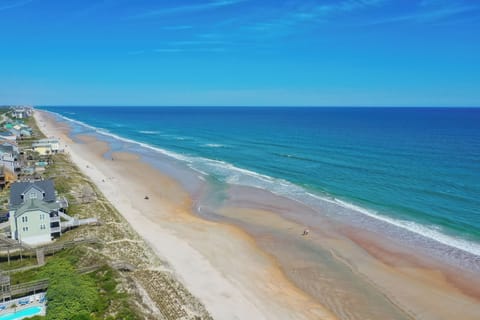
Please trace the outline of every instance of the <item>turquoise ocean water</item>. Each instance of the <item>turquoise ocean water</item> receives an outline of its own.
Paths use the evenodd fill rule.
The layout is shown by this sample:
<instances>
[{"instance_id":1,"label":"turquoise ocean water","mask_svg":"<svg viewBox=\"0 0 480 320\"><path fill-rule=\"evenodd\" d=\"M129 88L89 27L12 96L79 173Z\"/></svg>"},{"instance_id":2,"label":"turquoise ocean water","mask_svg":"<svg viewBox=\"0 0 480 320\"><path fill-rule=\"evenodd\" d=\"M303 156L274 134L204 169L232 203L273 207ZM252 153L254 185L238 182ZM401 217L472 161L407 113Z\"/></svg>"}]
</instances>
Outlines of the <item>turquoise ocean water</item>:
<instances>
[{"instance_id":1,"label":"turquoise ocean water","mask_svg":"<svg viewBox=\"0 0 480 320\"><path fill-rule=\"evenodd\" d=\"M220 182L259 187L310 204L317 200L322 200L413 232L480 257L480 109L448 108L251 108L187 107L183 108L155 107L41 107L74 121L75 132L95 130L114 138L138 142L150 147L151 152L161 152Z\"/></svg>"}]
</instances>

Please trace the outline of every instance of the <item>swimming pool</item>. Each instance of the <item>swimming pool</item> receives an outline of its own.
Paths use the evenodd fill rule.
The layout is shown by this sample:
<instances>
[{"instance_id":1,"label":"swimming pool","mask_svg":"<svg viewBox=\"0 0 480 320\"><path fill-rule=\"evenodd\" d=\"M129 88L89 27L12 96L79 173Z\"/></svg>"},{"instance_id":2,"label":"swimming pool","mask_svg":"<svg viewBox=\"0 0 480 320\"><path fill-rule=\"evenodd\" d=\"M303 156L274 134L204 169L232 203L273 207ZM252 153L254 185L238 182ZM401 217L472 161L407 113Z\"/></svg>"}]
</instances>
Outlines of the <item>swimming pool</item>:
<instances>
[{"instance_id":1,"label":"swimming pool","mask_svg":"<svg viewBox=\"0 0 480 320\"><path fill-rule=\"evenodd\" d=\"M42 309L42 307L36 306L34 307L30 307L19 311L15 313L11 313L4 315L0 316L0 320L17 320L21 319L25 317L30 317L41 313Z\"/></svg>"}]
</instances>

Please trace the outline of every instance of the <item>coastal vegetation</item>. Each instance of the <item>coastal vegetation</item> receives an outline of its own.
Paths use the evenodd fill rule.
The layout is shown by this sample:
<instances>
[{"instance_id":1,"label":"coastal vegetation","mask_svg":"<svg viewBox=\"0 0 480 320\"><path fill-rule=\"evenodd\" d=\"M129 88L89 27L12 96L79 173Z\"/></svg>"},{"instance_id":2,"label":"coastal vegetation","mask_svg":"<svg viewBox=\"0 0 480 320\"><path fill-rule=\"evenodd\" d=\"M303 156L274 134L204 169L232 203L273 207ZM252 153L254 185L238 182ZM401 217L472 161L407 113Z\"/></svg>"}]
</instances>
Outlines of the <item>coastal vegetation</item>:
<instances>
[{"instance_id":1,"label":"coastal vegetation","mask_svg":"<svg viewBox=\"0 0 480 320\"><path fill-rule=\"evenodd\" d=\"M13 274L11 283L20 283L43 279L49 279L49 288L47 292L48 305L46 319L53 319L141 319L137 310L131 306L129 294L117 290L119 276L117 272L105 265L94 272L83 274L76 268L84 258L92 262L102 262L98 257L92 256L88 257L87 248L77 248L66 250L53 257L49 258L45 266L41 268Z\"/></svg>"}]
</instances>

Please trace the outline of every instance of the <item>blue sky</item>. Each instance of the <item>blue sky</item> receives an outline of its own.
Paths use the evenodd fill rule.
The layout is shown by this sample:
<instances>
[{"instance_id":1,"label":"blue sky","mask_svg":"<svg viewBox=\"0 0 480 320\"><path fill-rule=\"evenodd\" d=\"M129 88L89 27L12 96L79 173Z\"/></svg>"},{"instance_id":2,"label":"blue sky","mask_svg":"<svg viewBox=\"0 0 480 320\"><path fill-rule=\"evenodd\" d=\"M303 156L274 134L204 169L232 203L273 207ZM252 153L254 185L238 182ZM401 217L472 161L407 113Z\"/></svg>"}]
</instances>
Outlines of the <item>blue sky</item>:
<instances>
[{"instance_id":1,"label":"blue sky","mask_svg":"<svg viewBox=\"0 0 480 320\"><path fill-rule=\"evenodd\" d=\"M69 105L310 105L326 106L347 105L378 106L480 106L480 0L306 0L302 1L290 0L188 0L184 1L116 0L0 0L0 104Z\"/></svg>"}]
</instances>

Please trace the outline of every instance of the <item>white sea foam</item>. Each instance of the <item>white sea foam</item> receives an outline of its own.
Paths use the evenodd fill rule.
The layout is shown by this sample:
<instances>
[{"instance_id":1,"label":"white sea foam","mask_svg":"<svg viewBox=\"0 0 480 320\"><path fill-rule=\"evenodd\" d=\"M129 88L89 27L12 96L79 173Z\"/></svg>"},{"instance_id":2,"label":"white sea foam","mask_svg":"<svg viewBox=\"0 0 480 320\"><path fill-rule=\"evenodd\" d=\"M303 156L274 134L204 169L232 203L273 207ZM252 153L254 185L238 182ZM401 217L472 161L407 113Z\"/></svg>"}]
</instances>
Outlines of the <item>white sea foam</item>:
<instances>
[{"instance_id":1,"label":"white sea foam","mask_svg":"<svg viewBox=\"0 0 480 320\"><path fill-rule=\"evenodd\" d=\"M225 146L221 144L212 143L208 143L203 145L204 147L217 148L221 148Z\"/></svg>"},{"instance_id":2,"label":"white sea foam","mask_svg":"<svg viewBox=\"0 0 480 320\"><path fill-rule=\"evenodd\" d=\"M382 215L375 211L366 209L344 201L337 199L334 201L344 207L361 213L376 219L396 226L401 228L434 240L445 245L469 252L480 257L480 245L476 243L456 237L442 233L438 226L430 225L424 225L411 221L395 219Z\"/></svg>"},{"instance_id":3,"label":"white sea foam","mask_svg":"<svg viewBox=\"0 0 480 320\"><path fill-rule=\"evenodd\" d=\"M150 135L155 135L159 133L159 131L154 131L144 130L140 130L142 131L137 131L140 133Z\"/></svg>"},{"instance_id":4,"label":"white sea foam","mask_svg":"<svg viewBox=\"0 0 480 320\"><path fill-rule=\"evenodd\" d=\"M229 163L222 161L183 155L147 144L119 136L102 129L97 128L77 120L71 119L65 116L50 112L73 123L86 127L99 134L140 146L186 163L192 169L203 175L213 175L228 183L265 189L282 196L301 202L308 202L308 199L317 201L321 201L340 206L375 219L428 238L444 245L462 250L480 257L480 244L442 233L437 226L428 226L410 221L395 219L379 213L336 198L314 194L299 186L282 179L275 178L249 170L237 167Z\"/></svg>"},{"instance_id":5,"label":"white sea foam","mask_svg":"<svg viewBox=\"0 0 480 320\"><path fill-rule=\"evenodd\" d=\"M303 188L299 186L282 179L278 179L274 178L248 170L236 167L226 162L201 158L190 159L189 166L197 171L205 173L206 172L222 178L228 183L266 189L278 195L286 197L307 204L312 203L309 198L318 205L318 201L326 202L332 204L357 212L372 218L425 237L447 246L462 250L480 257L480 244L442 233L438 227L419 224L412 221L398 220L368 209L331 197L318 195L308 192Z\"/></svg>"},{"instance_id":6,"label":"white sea foam","mask_svg":"<svg viewBox=\"0 0 480 320\"><path fill-rule=\"evenodd\" d=\"M140 142L130 139L119 136L115 134L111 133L107 130L95 127L87 124L81 121L75 120L59 114L50 111L46 111L54 115L58 116L68 121L87 128L90 129L96 133L102 135L122 141L143 147L147 149L155 151L175 159L187 162L189 162L189 157L184 156L167 150L152 146L148 144Z\"/></svg>"}]
</instances>

